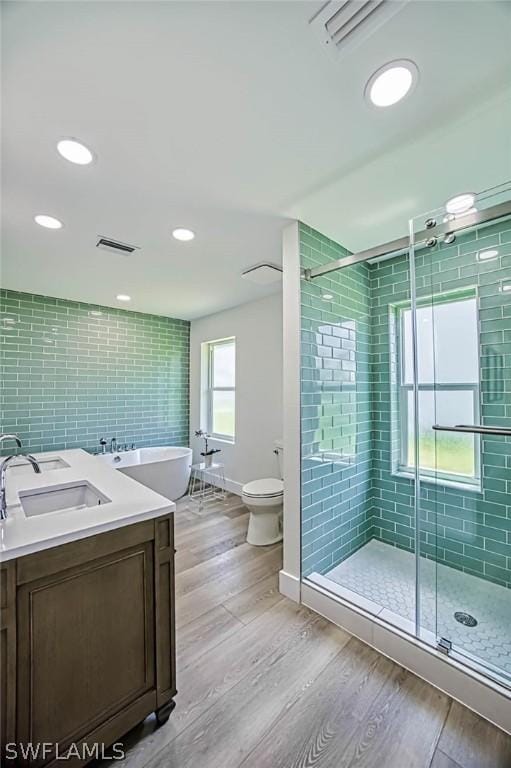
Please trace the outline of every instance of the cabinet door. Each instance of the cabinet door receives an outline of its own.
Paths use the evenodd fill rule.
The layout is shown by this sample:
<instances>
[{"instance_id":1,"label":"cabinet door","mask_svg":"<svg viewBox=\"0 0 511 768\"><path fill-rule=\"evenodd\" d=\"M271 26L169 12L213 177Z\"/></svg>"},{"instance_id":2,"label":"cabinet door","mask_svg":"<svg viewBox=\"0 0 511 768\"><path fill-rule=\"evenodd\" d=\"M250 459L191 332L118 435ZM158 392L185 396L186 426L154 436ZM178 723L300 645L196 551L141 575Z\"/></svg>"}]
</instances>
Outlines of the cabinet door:
<instances>
[{"instance_id":1,"label":"cabinet door","mask_svg":"<svg viewBox=\"0 0 511 768\"><path fill-rule=\"evenodd\" d=\"M0 736L1 740L0 755L0 763L3 758L6 744L15 741L16 731L15 717L16 707L15 688L16 670L16 561L10 561L0 566Z\"/></svg>"},{"instance_id":2,"label":"cabinet door","mask_svg":"<svg viewBox=\"0 0 511 768\"><path fill-rule=\"evenodd\" d=\"M153 542L148 541L22 585L18 592L18 740L24 742L53 742L62 747L91 733L95 727L154 687L155 661Z\"/></svg>"}]
</instances>

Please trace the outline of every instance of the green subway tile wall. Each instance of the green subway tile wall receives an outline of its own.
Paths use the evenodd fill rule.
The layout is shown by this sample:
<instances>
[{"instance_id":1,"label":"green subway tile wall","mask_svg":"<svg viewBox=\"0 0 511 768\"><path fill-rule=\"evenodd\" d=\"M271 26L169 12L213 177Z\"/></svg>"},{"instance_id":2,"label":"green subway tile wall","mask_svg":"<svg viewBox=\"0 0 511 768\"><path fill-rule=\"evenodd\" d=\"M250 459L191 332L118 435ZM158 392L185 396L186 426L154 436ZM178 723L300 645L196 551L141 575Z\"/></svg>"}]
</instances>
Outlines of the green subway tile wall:
<instances>
[{"instance_id":1,"label":"green subway tile wall","mask_svg":"<svg viewBox=\"0 0 511 768\"><path fill-rule=\"evenodd\" d=\"M397 392L394 379L396 355L392 305L410 299L408 264L406 255L371 265L356 265L302 285L302 573L327 572L371 538L414 551L415 524L413 479L395 475L396 455L399 451ZM416 255L418 297L476 286L479 304L480 333L481 405L483 423L511 427L511 294L500 290L502 281L511 280L511 221L459 236L452 246L441 245ZM511 583L511 443L502 437L481 441L482 490L466 490L428 482L421 482L420 536L422 554L450 566L509 587ZM354 345L348 359L355 363L354 378L350 385L329 374L332 359L324 329L349 327ZM300 228L301 263L305 268L347 255L346 250L302 224ZM498 246L498 261L479 262L477 251ZM342 345L331 347L339 353L345 352ZM326 293L333 295L330 301L320 299ZM328 462L328 450L337 456Z\"/></svg>"},{"instance_id":2,"label":"green subway tile wall","mask_svg":"<svg viewBox=\"0 0 511 768\"><path fill-rule=\"evenodd\" d=\"M370 369L370 278L368 266L363 264L312 282L303 282L301 299L302 347L301 387L302 473L302 564L304 576L314 571L325 572L370 540L372 522L368 510L371 506L371 422ZM301 223L300 228L301 266L308 268L345 256L348 251Z\"/></svg>"},{"instance_id":3,"label":"green subway tile wall","mask_svg":"<svg viewBox=\"0 0 511 768\"><path fill-rule=\"evenodd\" d=\"M427 251L419 251L415 261L418 299L449 291L476 287L479 305L479 351L481 375L481 423L511 428L511 294L500 290L502 281L511 281L511 220L460 235L452 246L441 244ZM511 588L511 444L508 438L481 439L481 490L466 490L422 481L421 488L420 530L421 553L439 562ZM410 298L408 260L406 255L371 265L373 425L374 444L373 463L373 530L376 538L409 550L414 550L415 518L413 507L413 481L395 475L392 447L396 445L395 390L389 353L393 344L391 305ZM478 261L478 251L496 247L500 254L496 260Z\"/></svg>"},{"instance_id":4,"label":"green subway tile wall","mask_svg":"<svg viewBox=\"0 0 511 768\"><path fill-rule=\"evenodd\" d=\"M19 433L26 450L35 451L80 447L95 449L100 438L116 436L119 442L139 445L189 445L189 321L180 320L18 292L2 290L0 294L2 365L2 431Z\"/></svg>"}]
</instances>

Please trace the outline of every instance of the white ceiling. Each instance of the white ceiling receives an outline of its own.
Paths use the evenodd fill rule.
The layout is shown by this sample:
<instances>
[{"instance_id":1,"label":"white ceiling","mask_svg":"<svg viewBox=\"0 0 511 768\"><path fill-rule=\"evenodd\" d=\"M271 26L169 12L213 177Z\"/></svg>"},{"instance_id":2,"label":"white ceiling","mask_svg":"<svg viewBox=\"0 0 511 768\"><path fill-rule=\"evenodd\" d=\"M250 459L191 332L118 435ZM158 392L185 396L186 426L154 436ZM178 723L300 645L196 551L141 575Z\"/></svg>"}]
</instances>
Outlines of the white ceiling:
<instances>
[{"instance_id":1,"label":"white ceiling","mask_svg":"<svg viewBox=\"0 0 511 768\"><path fill-rule=\"evenodd\" d=\"M252 285L239 278L241 270L260 261L280 262L281 231L289 216L297 216L355 250L405 233L407 218L437 205L459 190L493 186L511 177L511 112L505 100L511 65L511 4L507 2L412 2L354 52L335 63L326 56L306 22L321 2L258 2L3 2L3 176L4 192L2 282L5 287L115 306L116 293L130 293L132 309L191 319L262 296L275 289ZM397 58L412 58L422 75L416 93L393 109L370 110L362 95L366 80L382 63ZM78 136L98 154L97 163L87 167L72 166L57 155L54 145L60 136ZM98 234L142 246L135 256L119 256L94 249ZM57 215L66 225L60 232L45 230L33 224L34 213ZM177 225L194 229L197 236L192 243L176 243L169 234Z\"/></svg>"}]
</instances>

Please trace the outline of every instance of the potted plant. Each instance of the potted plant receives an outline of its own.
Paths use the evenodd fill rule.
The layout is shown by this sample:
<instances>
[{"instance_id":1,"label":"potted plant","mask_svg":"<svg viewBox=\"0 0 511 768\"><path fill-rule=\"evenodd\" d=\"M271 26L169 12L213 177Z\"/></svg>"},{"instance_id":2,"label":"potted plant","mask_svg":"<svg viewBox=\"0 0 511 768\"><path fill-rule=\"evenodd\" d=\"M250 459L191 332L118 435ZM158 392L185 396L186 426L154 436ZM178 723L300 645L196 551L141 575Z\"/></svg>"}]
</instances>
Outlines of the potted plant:
<instances>
[{"instance_id":1,"label":"potted plant","mask_svg":"<svg viewBox=\"0 0 511 768\"><path fill-rule=\"evenodd\" d=\"M210 448L208 442L211 437L212 436L201 429L195 431L195 436L204 439L204 450L199 454L203 457L205 466L210 467L213 462L213 458L214 454L220 452L220 449Z\"/></svg>"}]
</instances>

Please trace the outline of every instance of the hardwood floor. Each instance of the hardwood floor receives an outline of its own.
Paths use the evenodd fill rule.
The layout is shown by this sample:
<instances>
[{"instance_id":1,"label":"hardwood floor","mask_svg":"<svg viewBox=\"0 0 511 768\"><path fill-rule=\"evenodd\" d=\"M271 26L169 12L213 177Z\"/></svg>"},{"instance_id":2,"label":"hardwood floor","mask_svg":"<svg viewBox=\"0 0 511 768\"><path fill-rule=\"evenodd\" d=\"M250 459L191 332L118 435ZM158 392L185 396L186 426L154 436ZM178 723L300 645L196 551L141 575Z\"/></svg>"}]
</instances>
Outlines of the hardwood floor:
<instances>
[{"instance_id":1,"label":"hardwood floor","mask_svg":"<svg viewBox=\"0 0 511 768\"><path fill-rule=\"evenodd\" d=\"M239 498L230 495L225 503L217 502L201 510L186 501L179 502L176 517L178 684L177 705L167 724L157 730L152 717L125 738L126 757L121 768L308 768L511 768L511 738L434 688L311 611L280 596L276 579L281 561L281 545L258 548L245 543L248 515Z\"/></svg>"}]
</instances>

